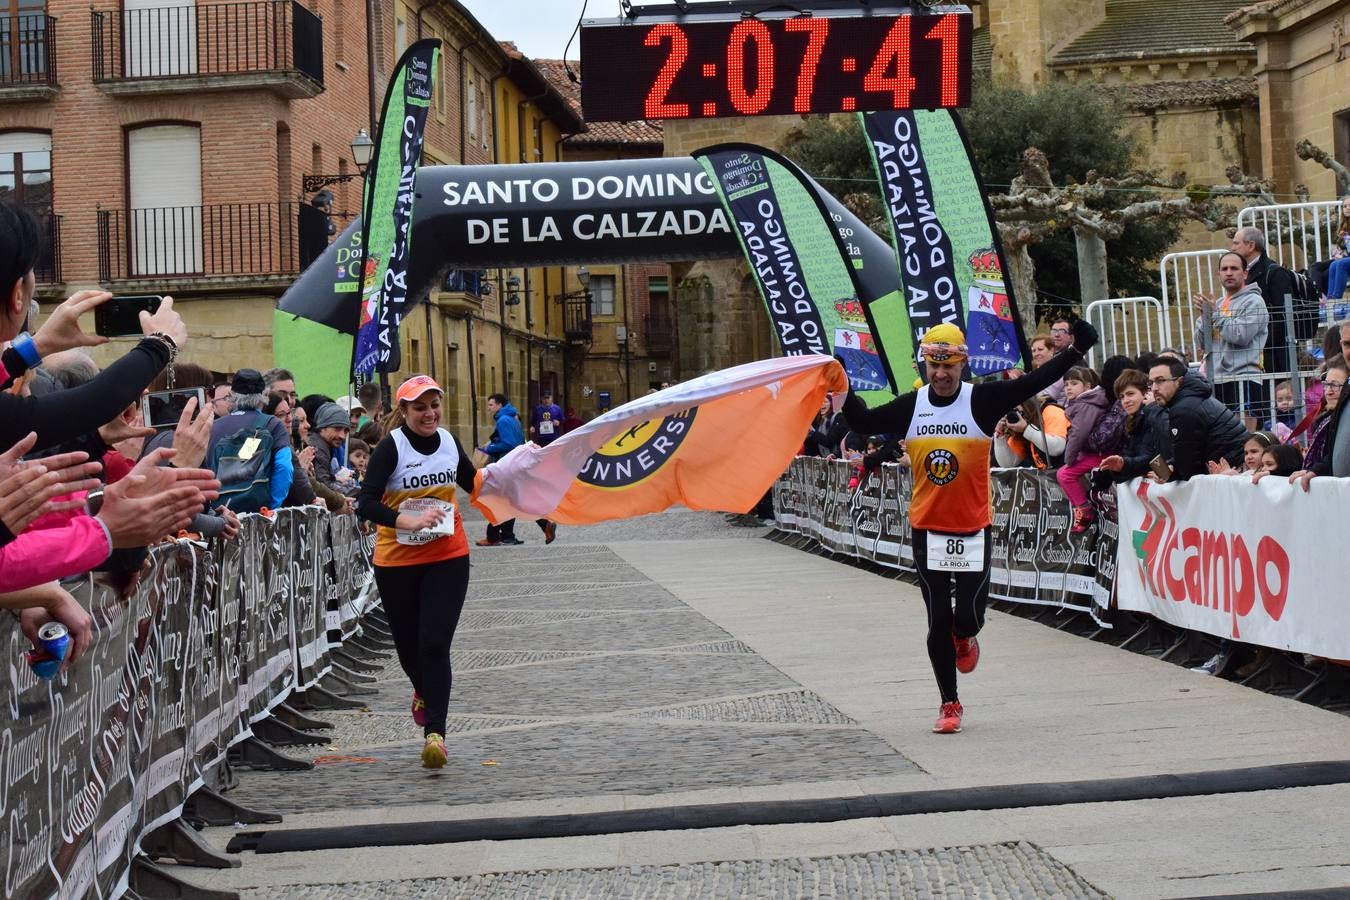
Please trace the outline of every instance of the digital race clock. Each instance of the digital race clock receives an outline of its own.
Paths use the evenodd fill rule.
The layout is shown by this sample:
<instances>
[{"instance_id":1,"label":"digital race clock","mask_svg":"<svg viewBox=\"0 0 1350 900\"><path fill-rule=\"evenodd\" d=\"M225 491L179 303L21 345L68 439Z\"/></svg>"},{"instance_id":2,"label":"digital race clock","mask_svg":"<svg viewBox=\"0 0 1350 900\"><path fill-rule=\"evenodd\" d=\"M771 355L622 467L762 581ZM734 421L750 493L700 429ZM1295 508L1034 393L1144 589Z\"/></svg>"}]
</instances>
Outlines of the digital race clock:
<instances>
[{"instance_id":1,"label":"digital race clock","mask_svg":"<svg viewBox=\"0 0 1350 900\"><path fill-rule=\"evenodd\" d=\"M958 107L969 104L971 71L971 17L968 11L912 15L894 8L863 7L802 14L778 10L754 15L698 14L698 5L690 2L687 14L583 23L581 34L583 117L588 121L626 121Z\"/></svg>"}]
</instances>

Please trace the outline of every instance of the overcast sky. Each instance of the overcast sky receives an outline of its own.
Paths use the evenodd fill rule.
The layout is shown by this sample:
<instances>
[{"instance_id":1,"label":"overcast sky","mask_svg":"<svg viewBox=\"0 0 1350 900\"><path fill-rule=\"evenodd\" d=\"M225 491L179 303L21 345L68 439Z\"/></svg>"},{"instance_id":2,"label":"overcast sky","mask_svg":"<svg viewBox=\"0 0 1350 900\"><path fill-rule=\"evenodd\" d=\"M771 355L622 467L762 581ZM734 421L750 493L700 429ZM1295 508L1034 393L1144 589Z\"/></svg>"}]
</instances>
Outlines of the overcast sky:
<instances>
[{"instance_id":1,"label":"overcast sky","mask_svg":"<svg viewBox=\"0 0 1350 900\"><path fill-rule=\"evenodd\" d=\"M564 49L581 13L583 0L461 0L479 22L490 31L495 39L513 41L529 58L562 59ZM619 0L588 0L585 18L616 18L619 14ZM579 37L572 46L568 57L575 59L579 56Z\"/></svg>"}]
</instances>

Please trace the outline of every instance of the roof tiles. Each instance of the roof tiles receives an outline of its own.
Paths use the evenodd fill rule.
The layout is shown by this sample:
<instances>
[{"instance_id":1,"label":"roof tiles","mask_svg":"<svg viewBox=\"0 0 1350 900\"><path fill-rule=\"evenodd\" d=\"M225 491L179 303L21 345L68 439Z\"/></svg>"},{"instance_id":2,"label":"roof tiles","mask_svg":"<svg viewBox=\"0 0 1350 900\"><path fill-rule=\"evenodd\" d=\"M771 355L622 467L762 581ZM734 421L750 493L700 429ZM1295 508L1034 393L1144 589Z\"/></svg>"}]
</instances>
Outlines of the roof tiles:
<instances>
[{"instance_id":1,"label":"roof tiles","mask_svg":"<svg viewBox=\"0 0 1350 900\"><path fill-rule=\"evenodd\" d=\"M1225 23L1226 18L1251 0L1108 0L1104 19L1054 54L1050 62L1057 66L1136 59L1165 58L1181 56L1253 56L1256 50L1252 45L1238 40Z\"/></svg>"}]
</instances>

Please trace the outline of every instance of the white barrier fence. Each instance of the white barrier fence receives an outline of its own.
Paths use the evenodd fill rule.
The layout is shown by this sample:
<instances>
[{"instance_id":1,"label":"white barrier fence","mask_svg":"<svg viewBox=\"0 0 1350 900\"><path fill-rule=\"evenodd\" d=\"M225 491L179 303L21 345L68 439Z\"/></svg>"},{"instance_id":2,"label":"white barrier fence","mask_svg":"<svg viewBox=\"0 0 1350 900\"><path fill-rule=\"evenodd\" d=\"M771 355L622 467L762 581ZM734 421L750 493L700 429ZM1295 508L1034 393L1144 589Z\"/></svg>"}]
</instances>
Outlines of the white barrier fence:
<instances>
[{"instance_id":1,"label":"white barrier fence","mask_svg":"<svg viewBox=\"0 0 1350 900\"><path fill-rule=\"evenodd\" d=\"M1084 318L1096 327L1102 339L1088 354L1087 363L1099 372L1105 359L1115 355L1124 355L1135 358L1145 352L1158 350L1168 345L1167 321L1162 303L1158 299L1150 297L1129 297L1094 301L1087 306Z\"/></svg>"}]
</instances>

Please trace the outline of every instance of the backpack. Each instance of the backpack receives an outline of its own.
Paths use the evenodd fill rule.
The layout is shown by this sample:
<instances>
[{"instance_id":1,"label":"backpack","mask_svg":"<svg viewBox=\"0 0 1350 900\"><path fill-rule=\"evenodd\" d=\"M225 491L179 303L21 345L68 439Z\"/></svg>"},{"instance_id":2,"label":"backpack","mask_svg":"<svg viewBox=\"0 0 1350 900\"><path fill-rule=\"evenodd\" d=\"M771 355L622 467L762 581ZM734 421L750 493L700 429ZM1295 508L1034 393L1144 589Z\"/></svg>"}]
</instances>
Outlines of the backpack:
<instances>
[{"instance_id":1,"label":"backpack","mask_svg":"<svg viewBox=\"0 0 1350 900\"><path fill-rule=\"evenodd\" d=\"M1118 399L1100 416L1085 443L1084 448L1087 452L1097 453L1104 456L1119 453L1125 444L1125 424L1127 416Z\"/></svg>"},{"instance_id":2,"label":"backpack","mask_svg":"<svg viewBox=\"0 0 1350 900\"><path fill-rule=\"evenodd\" d=\"M1293 321L1291 324L1294 340L1305 341L1315 338L1321 315L1321 307L1320 294L1313 280L1307 272L1289 270L1272 262L1267 269L1261 285L1263 296L1267 293L1265 283L1268 282L1271 273L1277 270L1283 271L1289 278L1291 289ZM1267 303L1282 313L1283 307L1283 297L1267 298Z\"/></svg>"},{"instance_id":3,"label":"backpack","mask_svg":"<svg viewBox=\"0 0 1350 900\"><path fill-rule=\"evenodd\" d=\"M259 421L253 428L247 427L221 440L212 450L210 465L221 483L220 502L237 513L255 513L271 504L270 478L273 465L273 441L270 428L270 417L256 411ZM249 441L257 441L251 453L245 458L240 455Z\"/></svg>"}]
</instances>

